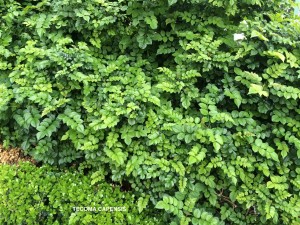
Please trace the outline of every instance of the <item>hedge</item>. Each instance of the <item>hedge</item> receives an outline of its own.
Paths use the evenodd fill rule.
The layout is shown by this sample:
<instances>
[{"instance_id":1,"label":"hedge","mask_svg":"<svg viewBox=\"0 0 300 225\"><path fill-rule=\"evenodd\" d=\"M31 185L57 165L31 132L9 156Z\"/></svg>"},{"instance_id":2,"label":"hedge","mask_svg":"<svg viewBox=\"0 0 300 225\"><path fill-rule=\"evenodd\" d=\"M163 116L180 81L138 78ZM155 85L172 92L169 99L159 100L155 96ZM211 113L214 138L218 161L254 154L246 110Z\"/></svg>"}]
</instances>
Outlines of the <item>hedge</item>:
<instances>
[{"instance_id":1,"label":"hedge","mask_svg":"<svg viewBox=\"0 0 300 225\"><path fill-rule=\"evenodd\" d=\"M299 17L292 17L292 1L232 0L153 0L149 1L129 0L108 1L102 0L60 0L26 1L0 0L1 24L0 54L1 60L1 80L0 137L6 145L21 145L25 151L39 161L50 164L61 165L82 160L87 162L98 171L95 176L105 174L115 181L127 180L138 197L140 208L150 203L165 212L166 223L179 224L300 224L300 148L299 83L300 35Z\"/></svg>"},{"instance_id":2,"label":"hedge","mask_svg":"<svg viewBox=\"0 0 300 225\"><path fill-rule=\"evenodd\" d=\"M96 225L101 224L105 225L122 224L147 224L156 225L161 224L161 215L157 211L148 209L141 214L136 206L137 203L132 192L125 192L121 191L119 186L113 186L105 182L95 182L91 186L91 180L94 181L90 174L84 174L82 170L75 170L75 169L63 171L47 166L37 167L27 162L28 163L22 163L18 166L14 165L0 165L0 223L4 225L16 224L20 225L49 224L53 225L66 224L80 224Z\"/></svg>"}]
</instances>

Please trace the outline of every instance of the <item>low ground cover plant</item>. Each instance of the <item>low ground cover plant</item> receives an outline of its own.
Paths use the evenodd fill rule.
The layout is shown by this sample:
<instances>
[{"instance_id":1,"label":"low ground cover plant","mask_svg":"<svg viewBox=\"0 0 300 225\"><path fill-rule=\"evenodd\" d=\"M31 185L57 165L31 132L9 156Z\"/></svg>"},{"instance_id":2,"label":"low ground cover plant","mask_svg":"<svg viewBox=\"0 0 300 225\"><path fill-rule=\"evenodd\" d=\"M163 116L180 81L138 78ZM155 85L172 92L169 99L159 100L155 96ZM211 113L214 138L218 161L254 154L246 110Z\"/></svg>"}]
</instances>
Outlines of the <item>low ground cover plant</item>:
<instances>
[{"instance_id":1,"label":"low ground cover plant","mask_svg":"<svg viewBox=\"0 0 300 225\"><path fill-rule=\"evenodd\" d=\"M114 187L107 183L103 182L97 182L97 184L91 185L92 178L90 173L84 174L82 170L75 170L61 171L49 166L36 167L36 166L27 162L23 162L19 165L0 165L0 223L4 225L8 224L29 225L41 224L42 225L81 224L94 225L137 224L150 224L154 225L161 224L161 218L160 213L149 210L139 213L136 200L131 192L125 192L121 191L119 186Z\"/></svg>"}]
</instances>

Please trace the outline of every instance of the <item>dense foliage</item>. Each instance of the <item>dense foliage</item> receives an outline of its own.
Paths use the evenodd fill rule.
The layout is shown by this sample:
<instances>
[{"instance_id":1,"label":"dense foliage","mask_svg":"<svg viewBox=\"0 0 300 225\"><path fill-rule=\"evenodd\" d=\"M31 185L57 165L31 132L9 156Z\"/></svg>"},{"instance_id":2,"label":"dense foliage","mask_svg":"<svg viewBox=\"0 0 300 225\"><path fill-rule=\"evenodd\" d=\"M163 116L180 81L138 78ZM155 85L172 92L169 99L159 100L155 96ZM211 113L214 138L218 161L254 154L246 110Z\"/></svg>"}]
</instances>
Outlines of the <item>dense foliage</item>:
<instances>
[{"instance_id":1,"label":"dense foliage","mask_svg":"<svg viewBox=\"0 0 300 225\"><path fill-rule=\"evenodd\" d=\"M108 174L114 181L128 180L139 198L138 204L140 211L150 203L166 211L164 219L175 224L300 224L300 134L299 97L300 26L298 21L289 15L290 1L234 0L155 0L147 1L125 0L112 1L100 0L56 0L28 1L0 0L1 24L0 36L1 80L0 136L6 145L19 145L37 160L47 163L60 165L84 159L98 170L99 180Z\"/></svg>"},{"instance_id":2,"label":"dense foliage","mask_svg":"<svg viewBox=\"0 0 300 225\"><path fill-rule=\"evenodd\" d=\"M136 207L136 201L131 192L121 192L118 186L113 187L105 182L99 182L91 188L91 181L93 178L90 174L84 175L82 171L61 171L45 166L38 168L28 163L24 163L19 166L0 165L0 222L2 225L13 224L26 224L30 225L39 224L45 225L76 224L98 225L99 224L107 225L120 224L138 224L157 225L161 224L159 219L154 218L153 210L149 210L139 213ZM159 216L156 211L156 216Z\"/></svg>"}]
</instances>

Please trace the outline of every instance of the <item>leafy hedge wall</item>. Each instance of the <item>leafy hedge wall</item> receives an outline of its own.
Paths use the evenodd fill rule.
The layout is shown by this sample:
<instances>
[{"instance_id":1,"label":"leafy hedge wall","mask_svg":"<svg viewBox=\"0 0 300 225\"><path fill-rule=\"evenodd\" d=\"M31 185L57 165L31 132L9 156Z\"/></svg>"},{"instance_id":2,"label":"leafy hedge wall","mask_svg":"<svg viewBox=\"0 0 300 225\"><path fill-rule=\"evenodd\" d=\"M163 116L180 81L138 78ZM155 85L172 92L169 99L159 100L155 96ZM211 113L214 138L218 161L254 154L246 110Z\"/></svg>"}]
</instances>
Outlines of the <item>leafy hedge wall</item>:
<instances>
[{"instance_id":1,"label":"leafy hedge wall","mask_svg":"<svg viewBox=\"0 0 300 225\"><path fill-rule=\"evenodd\" d=\"M135 225L138 224L157 225L162 224L159 213L154 210L147 210L140 214L136 206L136 201L131 192L121 192L118 186L114 187L104 182L99 182L91 188L91 181L94 178L89 174L84 176L83 171L70 170L68 171L62 171L46 166L38 168L28 163L24 163L19 166L0 165L0 224L5 225L15 224L22 225L32 225L36 224L47 225L45 224L56 225L64 224L75 225L79 224L96 225L131 224Z\"/></svg>"},{"instance_id":2,"label":"leafy hedge wall","mask_svg":"<svg viewBox=\"0 0 300 225\"><path fill-rule=\"evenodd\" d=\"M110 175L114 181L128 180L139 197L139 208L144 208L149 202L166 211L165 219L173 224L300 224L300 142L299 89L300 31L299 20L289 16L291 1L233 0L155 0L149 1L61 0L27 1L1 0L0 4L1 20L0 42L1 70L0 133L6 145L19 145L37 160L47 163L60 165L84 159L100 171L94 176Z\"/></svg>"}]
</instances>

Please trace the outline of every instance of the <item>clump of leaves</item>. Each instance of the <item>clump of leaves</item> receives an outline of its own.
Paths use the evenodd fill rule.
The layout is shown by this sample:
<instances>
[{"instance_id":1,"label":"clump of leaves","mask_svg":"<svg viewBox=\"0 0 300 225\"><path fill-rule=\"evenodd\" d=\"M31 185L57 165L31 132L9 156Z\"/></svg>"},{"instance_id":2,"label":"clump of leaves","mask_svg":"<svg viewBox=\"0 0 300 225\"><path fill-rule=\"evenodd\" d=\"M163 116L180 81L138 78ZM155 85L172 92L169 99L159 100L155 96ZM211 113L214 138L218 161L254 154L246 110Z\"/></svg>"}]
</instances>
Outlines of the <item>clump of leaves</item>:
<instances>
[{"instance_id":1,"label":"clump of leaves","mask_svg":"<svg viewBox=\"0 0 300 225\"><path fill-rule=\"evenodd\" d=\"M158 212L154 215L155 210L148 208L141 214L136 206L136 201L133 194L129 192L121 192L119 187L113 187L102 180L95 185L91 186L91 174L85 175L79 171L74 171L70 170L62 171L47 166L37 167L29 163L22 163L18 166L0 165L0 170L1 174L0 179L0 220L1 224L109 224L160 224L161 219Z\"/></svg>"},{"instance_id":2,"label":"clump of leaves","mask_svg":"<svg viewBox=\"0 0 300 225\"><path fill-rule=\"evenodd\" d=\"M299 88L300 30L299 19L289 15L292 7L291 1L232 0L228 1L215 0L109 1L94 0L84 1L71 0L57 1L48 0L40 2L22 1L1 2L1 30L0 49L1 89L3 93L0 114L0 134L6 145L20 145L37 160L45 163L62 165L83 158L92 166L111 175L114 181L128 180L139 198L139 211L143 210L149 202L164 210L166 223L183 224L299 224L300 205L299 186L300 145Z\"/></svg>"}]
</instances>

